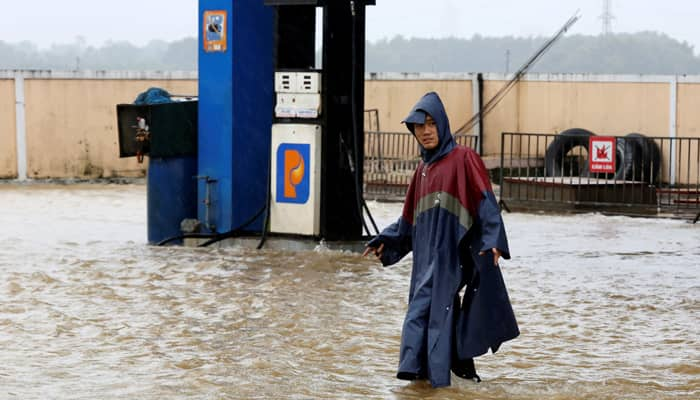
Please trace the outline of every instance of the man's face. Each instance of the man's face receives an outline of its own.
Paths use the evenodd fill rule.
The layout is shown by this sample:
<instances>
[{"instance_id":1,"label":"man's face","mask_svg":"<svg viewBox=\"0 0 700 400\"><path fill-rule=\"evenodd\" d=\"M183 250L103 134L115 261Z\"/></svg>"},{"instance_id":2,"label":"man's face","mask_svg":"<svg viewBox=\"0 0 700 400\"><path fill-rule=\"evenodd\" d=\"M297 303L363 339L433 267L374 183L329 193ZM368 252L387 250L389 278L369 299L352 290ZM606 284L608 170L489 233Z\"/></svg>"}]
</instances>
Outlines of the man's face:
<instances>
[{"instance_id":1,"label":"man's face","mask_svg":"<svg viewBox=\"0 0 700 400\"><path fill-rule=\"evenodd\" d=\"M436 148L439 144L438 129L435 121L430 115L426 115L425 124L414 124L414 129L415 135L417 139L424 149L428 150L432 150Z\"/></svg>"}]
</instances>

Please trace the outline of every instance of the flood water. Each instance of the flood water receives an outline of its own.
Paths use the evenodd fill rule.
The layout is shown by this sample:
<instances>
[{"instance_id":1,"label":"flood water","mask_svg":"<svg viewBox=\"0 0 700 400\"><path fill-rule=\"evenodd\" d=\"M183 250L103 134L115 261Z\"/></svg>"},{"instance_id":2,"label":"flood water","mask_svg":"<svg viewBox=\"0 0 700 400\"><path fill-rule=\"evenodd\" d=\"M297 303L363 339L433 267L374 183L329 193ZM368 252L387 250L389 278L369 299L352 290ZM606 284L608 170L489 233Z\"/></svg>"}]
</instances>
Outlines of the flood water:
<instances>
[{"instance_id":1,"label":"flood water","mask_svg":"<svg viewBox=\"0 0 700 400\"><path fill-rule=\"evenodd\" d=\"M522 333L518 339L504 344L498 353L477 358L477 368L484 381L479 384L453 377L453 387L434 390L425 382L411 383L394 379L410 271L410 256L394 267L384 268L355 254L323 250L297 253L263 250L160 248L145 246L146 188L141 185L1 185L0 191L0 399L366 399L700 399L700 226L677 220L638 219L590 214L567 216L504 213L514 258L501 264ZM399 215L401 204L369 203L383 225Z\"/></svg>"}]
</instances>

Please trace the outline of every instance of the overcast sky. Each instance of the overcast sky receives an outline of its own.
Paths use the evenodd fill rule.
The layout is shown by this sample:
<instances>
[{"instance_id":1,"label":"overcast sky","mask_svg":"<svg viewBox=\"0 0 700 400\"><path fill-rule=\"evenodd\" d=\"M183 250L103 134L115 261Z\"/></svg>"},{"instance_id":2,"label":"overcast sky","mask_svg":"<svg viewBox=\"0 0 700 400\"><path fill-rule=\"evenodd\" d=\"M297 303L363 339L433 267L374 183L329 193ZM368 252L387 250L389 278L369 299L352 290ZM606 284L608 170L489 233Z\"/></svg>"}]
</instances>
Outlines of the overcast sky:
<instances>
[{"instance_id":1,"label":"overcast sky","mask_svg":"<svg viewBox=\"0 0 700 400\"><path fill-rule=\"evenodd\" d=\"M78 36L83 36L90 45L102 45L106 40L128 41L141 46L154 38L170 41L197 35L198 0L125 0L111 1L79 0L3 0L0 15L0 40L13 43L29 40L44 48L54 43L73 43ZM583 18L573 27L572 33L599 34L602 28L603 0L376 0L377 4L368 10L367 37L370 41L402 35L406 37L454 37L469 38L476 34L484 36L517 36L552 35L577 9ZM665 33L676 39L689 42L698 50L700 46L700 0L611 0L614 19L612 23L612 32L635 32L651 30Z\"/></svg>"}]
</instances>

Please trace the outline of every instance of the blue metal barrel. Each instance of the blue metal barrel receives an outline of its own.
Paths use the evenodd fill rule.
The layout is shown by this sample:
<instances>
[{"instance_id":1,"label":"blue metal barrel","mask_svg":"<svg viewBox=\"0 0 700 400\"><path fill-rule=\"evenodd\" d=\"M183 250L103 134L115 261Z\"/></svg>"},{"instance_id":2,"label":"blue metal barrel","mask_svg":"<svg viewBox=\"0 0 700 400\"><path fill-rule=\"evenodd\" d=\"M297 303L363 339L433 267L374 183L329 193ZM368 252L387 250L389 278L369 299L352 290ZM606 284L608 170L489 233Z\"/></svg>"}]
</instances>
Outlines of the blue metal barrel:
<instances>
[{"instance_id":1,"label":"blue metal barrel","mask_svg":"<svg viewBox=\"0 0 700 400\"><path fill-rule=\"evenodd\" d=\"M184 218L197 218L197 183L194 178L197 173L197 156L184 156L182 157L150 158L147 177L147 234L149 244L155 244L165 239L181 235L180 223Z\"/></svg>"}]
</instances>

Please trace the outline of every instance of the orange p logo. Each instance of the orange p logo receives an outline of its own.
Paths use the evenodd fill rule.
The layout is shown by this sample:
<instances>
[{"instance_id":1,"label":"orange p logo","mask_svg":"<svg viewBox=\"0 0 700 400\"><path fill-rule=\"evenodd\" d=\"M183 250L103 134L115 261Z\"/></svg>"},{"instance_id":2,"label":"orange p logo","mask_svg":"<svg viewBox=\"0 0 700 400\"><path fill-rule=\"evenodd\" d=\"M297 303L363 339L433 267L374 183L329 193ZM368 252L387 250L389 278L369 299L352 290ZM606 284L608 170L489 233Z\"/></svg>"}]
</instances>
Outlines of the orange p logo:
<instances>
[{"instance_id":1,"label":"orange p logo","mask_svg":"<svg viewBox=\"0 0 700 400\"><path fill-rule=\"evenodd\" d=\"M290 198L297 198L296 186L300 184L303 180L305 167L302 155L296 150L289 149L284 151L284 169L285 173L284 186L284 196Z\"/></svg>"},{"instance_id":2,"label":"orange p logo","mask_svg":"<svg viewBox=\"0 0 700 400\"><path fill-rule=\"evenodd\" d=\"M282 143L277 150L276 193L276 201L281 202L302 204L308 201L310 193L310 181L309 177L310 165L310 144L302 144Z\"/></svg>"}]
</instances>

